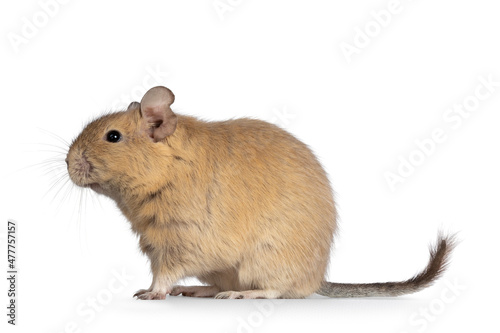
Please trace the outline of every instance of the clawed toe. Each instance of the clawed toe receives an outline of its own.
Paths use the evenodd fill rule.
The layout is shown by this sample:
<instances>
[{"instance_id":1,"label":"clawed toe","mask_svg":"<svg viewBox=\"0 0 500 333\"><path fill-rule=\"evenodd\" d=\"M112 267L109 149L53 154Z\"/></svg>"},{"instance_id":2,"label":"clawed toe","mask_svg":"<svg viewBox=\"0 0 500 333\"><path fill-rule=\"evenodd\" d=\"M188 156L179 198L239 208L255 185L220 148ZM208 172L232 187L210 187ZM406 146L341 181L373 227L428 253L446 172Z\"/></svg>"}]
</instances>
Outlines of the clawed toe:
<instances>
[{"instance_id":1,"label":"clawed toe","mask_svg":"<svg viewBox=\"0 0 500 333\"><path fill-rule=\"evenodd\" d=\"M229 291L225 292L218 293L215 297L217 299L243 299L245 298L243 294L244 293L239 292Z\"/></svg>"},{"instance_id":2,"label":"clawed toe","mask_svg":"<svg viewBox=\"0 0 500 333\"><path fill-rule=\"evenodd\" d=\"M175 286L170 293L171 296L176 296L181 295L187 297L213 297L220 291L217 287L213 286Z\"/></svg>"},{"instance_id":3,"label":"clawed toe","mask_svg":"<svg viewBox=\"0 0 500 333\"><path fill-rule=\"evenodd\" d=\"M138 297L152 290L149 289L141 289L137 291L133 296L134 297Z\"/></svg>"},{"instance_id":4,"label":"clawed toe","mask_svg":"<svg viewBox=\"0 0 500 333\"><path fill-rule=\"evenodd\" d=\"M139 293L139 292L135 295L133 295L137 297L137 299L144 300L164 300L166 297L166 293L160 292L148 291L144 291L146 292Z\"/></svg>"}]
</instances>

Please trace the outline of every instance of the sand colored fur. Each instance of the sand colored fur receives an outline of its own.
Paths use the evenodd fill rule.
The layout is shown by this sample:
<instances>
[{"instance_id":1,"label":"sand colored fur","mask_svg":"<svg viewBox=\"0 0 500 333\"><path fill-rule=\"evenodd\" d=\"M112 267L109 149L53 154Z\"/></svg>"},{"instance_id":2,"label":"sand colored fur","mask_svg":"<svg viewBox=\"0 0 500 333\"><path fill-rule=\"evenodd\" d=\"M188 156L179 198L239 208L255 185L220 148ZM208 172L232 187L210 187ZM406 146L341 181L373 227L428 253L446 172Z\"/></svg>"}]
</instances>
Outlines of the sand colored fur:
<instances>
[{"instance_id":1,"label":"sand colored fur","mask_svg":"<svg viewBox=\"0 0 500 333\"><path fill-rule=\"evenodd\" d=\"M75 184L88 187L113 199L130 222L132 229L139 237L140 249L150 258L153 281L151 287L135 294L142 299L163 299L166 294L221 298L303 298L317 291L328 296L379 296L382 292L362 292L333 287L324 280L337 219L332 190L325 171L309 148L284 130L267 122L251 119L241 119L218 122L209 122L174 114L169 108L174 99L169 90L156 90L154 94L130 106L128 110L106 115L90 123L74 141L68 154L68 171ZM204 288L175 286L177 280L193 275L209 286ZM407 291L412 292L430 284L438 275L439 268L425 283L417 281ZM111 129L122 133L121 142L111 143L106 141L106 135ZM444 268L448 251L440 262L434 257L434 264ZM164 93L169 98L155 98Z\"/></svg>"}]
</instances>

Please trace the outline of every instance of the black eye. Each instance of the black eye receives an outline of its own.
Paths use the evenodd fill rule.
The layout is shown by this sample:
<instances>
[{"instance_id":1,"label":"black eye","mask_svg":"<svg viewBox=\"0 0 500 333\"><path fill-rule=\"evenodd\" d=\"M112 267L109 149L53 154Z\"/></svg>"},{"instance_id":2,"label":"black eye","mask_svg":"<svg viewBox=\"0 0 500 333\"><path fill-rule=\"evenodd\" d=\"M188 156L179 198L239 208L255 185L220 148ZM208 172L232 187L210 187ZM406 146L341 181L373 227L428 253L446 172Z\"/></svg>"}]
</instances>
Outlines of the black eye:
<instances>
[{"instance_id":1,"label":"black eye","mask_svg":"<svg viewBox=\"0 0 500 333\"><path fill-rule=\"evenodd\" d=\"M122 137L121 133L115 130L110 130L106 135L106 139L108 142L115 143L120 141Z\"/></svg>"}]
</instances>

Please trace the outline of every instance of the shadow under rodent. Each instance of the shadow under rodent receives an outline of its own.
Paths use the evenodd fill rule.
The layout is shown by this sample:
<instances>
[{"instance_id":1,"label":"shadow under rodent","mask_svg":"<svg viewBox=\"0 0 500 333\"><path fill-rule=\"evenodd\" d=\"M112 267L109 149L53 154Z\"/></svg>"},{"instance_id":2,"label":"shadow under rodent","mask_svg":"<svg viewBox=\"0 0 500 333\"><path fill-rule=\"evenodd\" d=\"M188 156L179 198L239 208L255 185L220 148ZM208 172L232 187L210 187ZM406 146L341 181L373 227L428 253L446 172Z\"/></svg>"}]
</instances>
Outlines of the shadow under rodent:
<instances>
[{"instance_id":1,"label":"shadow under rodent","mask_svg":"<svg viewBox=\"0 0 500 333\"><path fill-rule=\"evenodd\" d=\"M156 87L149 90L140 102L132 102L127 110L105 115L89 123L71 145L66 160L70 177L76 185L89 188L114 200L139 237L140 248L149 258L153 275L151 286L134 294L140 299L164 299L166 295L227 298L302 298L315 293L331 297L395 296L416 292L429 286L443 273L454 245L453 236L439 236L436 246L432 248L428 266L408 281L365 284L347 284L331 283L324 280L336 226L337 217L332 190L325 171L309 148L286 131L267 122L251 119L240 119L217 122L205 122L192 117L176 115L170 107L174 100L174 94L166 87ZM194 275L207 286L175 286L177 280Z\"/></svg>"}]
</instances>

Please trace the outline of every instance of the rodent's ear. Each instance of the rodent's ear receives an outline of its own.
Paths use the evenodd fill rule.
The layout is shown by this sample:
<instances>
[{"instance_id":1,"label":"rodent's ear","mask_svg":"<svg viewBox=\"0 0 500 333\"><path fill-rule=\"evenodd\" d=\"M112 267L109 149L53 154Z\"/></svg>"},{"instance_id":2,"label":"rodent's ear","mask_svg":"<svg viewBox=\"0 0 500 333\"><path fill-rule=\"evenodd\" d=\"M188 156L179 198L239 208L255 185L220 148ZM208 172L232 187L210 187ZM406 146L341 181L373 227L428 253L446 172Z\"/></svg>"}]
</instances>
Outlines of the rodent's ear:
<instances>
[{"instance_id":1,"label":"rodent's ear","mask_svg":"<svg viewBox=\"0 0 500 333\"><path fill-rule=\"evenodd\" d=\"M138 109L139 109L141 105L140 104L140 103L135 101L131 103L130 103L128 107L127 106L127 111Z\"/></svg>"},{"instance_id":2,"label":"rodent's ear","mask_svg":"<svg viewBox=\"0 0 500 333\"><path fill-rule=\"evenodd\" d=\"M162 86L158 86L148 90L142 99L140 105L143 123L142 127L153 141L157 142L162 140L174 133L177 125L177 117L173 112L170 107L175 98L172 92L167 88Z\"/></svg>"}]
</instances>

